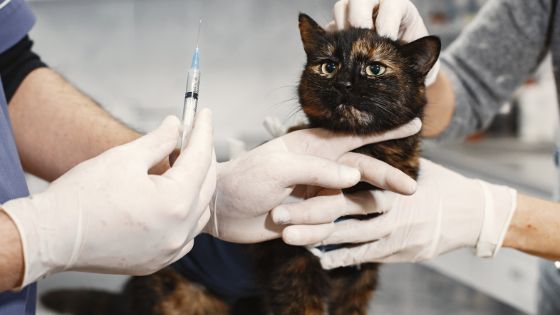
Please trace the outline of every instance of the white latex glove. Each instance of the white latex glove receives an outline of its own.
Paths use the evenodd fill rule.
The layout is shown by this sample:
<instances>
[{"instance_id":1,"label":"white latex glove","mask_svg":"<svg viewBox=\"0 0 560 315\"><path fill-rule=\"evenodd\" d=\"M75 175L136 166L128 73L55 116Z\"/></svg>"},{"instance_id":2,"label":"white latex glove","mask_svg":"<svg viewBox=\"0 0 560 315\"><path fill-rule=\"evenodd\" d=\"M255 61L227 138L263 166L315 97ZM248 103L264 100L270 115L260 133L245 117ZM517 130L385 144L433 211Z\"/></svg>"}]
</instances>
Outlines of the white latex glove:
<instances>
[{"instance_id":1,"label":"white latex glove","mask_svg":"<svg viewBox=\"0 0 560 315\"><path fill-rule=\"evenodd\" d=\"M327 25L327 29L334 30L341 30L353 26L353 27L374 29L381 36L385 36L395 40L401 40L407 43L429 35L428 31L417 9L411 1L407 0L340 0L335 3L333 10L334 20ZM425 81L426 87L435 82L440 65L439 59L434 65L428 74ZM374 9L378 9L374 25L372 16Z\"/></svg>"},{"instance_id":2,"label":"white latex glove","mask_svg":"<svg viewBox=\"0 0 560 315\"><path fill-rule=\"evenodd\" d=\"M380 135L361 137L350 135L337 135L323 129L306 129L293 132L270 141L246 153L235 159L218 165L218 180L215 197L211 205L214 215L205 231L224 240L241 243L250 243L263 241L279 237L284 227L273 222L270 213L280 221L285 212L282 207L273 209L283 203L292 193L298 184L337 189L353 186L360 180L360 173L357 169L360 164L370 166L377 175L375 178L379 187L395 190L404 193L412 193L416 185L415 181L400 171L386 164L367 156L353 153L347 158L353 168L336 161L343 157L347 152L366 144L406 137L417 133L422 125L417 119L406 125ZM333 227L332 220L315 222L309 229L316 231L320 235L329 235ZM317 201L316 208L329 207L329 200L325 204L319 199L310 198L307 202Z\"/></svg>"},{"instance_id":3,"label":"white latex glove","mask_svg":"<svg viewBox=\"0 0 560 315\"><path fill-rule=\"evenodd\" d=\"M326 269L369 262L414 262L429 259L461 247L474 247L479 257L493 257L501 246L516 207L516 191L508 187L495 185L480 180L467 178L427 160L421 160L420 174L417 192L410 196L405 196L385 191L367 192L361 193L361 198L354 197L354 205L350 211L336 213L336 217L349 214L382 213L379 217L363 221L352 219L336 223L334 231L322 244L354 243L359 245L351 248L347 247L322 253L316 249L311 250L321 258L322 265ZM308 224L309 220L292 220L291 223Z\"/></svg>"},{"instance_id":4,"label":"white latex glove","mask_svg":"<svg viewBox=\"0 0 560 315\"><path fill-rule=\"evenodd\" d=\"M216 176L213 152L211 113L204 109L198 116L187 147L168 171L160 176L148 175L148 170L169 155L174 149L180 134L180 121L175 117L168 117L158 129L130 143L116 147L78 165L48 186L44 192L30 197L12 200L1 206L16 224L22 240L25 268L22 287L53 273L70 270L117 274L143 275L152 273L184 256L193 246L193 238L202 230L210 216L208 205L215 187Z\"/></svg>"}]
</instances>

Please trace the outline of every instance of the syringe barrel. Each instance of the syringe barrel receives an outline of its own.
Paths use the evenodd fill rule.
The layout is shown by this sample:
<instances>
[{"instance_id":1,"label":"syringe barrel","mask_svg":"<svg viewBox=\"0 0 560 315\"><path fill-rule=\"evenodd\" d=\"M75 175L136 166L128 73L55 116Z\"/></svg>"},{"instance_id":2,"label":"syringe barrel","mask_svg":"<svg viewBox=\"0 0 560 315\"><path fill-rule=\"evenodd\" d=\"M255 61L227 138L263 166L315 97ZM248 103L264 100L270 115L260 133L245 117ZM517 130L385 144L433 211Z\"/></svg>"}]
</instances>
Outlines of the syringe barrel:
<instances>
[{"instance_id":1,"label":"syringe barrel","mask_svg":"<svg viewBox=\"0 0 560 315\"><path fill-rule=\"evenodd\" d=\"M181 140L180 147L182 151L187 143L192 129L196 112L197 104L198 100L194 98L190 97L189 98L185 98L184 103L184 109L182 117L182 126L183 130Z\"/></svg>"},{"instance_id":2,"label":"syringe barrel","mask_svg":"<svg viewBox=\"0 0 560 315\"><path fill-rule=\"evenodd\" d=\"M186 92L184 100L183 112L182 117L182 125L183 129L182 136L180 140L180 147L182 151L188 142L188 141L193 124L196 113L197 108L199 88L200 78L200 71L195 69L191 69L188 74Z\"/></svg>"},{"instance_id":3,"label":"syringe barrel","mask_svg":"<svg viewBox=\"0 0 560 315\"><path fill-rule=\"evenodd\" d=\"M198 98L200 79L200 71L196 69L190 69L188 73L186 90L187 94L185 97L190 97L189 93L192 93L192 97L197 98Z\"/></svg>"}]
</instances>

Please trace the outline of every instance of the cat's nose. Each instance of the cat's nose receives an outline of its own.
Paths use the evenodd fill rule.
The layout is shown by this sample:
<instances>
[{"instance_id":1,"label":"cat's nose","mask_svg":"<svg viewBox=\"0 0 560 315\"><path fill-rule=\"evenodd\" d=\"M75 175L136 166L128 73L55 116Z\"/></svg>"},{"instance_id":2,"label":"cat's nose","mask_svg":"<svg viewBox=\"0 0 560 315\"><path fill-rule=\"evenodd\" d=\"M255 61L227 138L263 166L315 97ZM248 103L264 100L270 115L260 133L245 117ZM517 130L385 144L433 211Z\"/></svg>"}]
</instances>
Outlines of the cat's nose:
<instances>
[{"instance_id":1,"label":"cat's nose","mask_svg":"<svg viewBox=\"0 0 560 315\"><path fill-rule=\"evenodd\" d=\"M352 83L349 81L338 81L336 85L342 91L350 91L352 88Z\"/></svg>"}]
</instances>

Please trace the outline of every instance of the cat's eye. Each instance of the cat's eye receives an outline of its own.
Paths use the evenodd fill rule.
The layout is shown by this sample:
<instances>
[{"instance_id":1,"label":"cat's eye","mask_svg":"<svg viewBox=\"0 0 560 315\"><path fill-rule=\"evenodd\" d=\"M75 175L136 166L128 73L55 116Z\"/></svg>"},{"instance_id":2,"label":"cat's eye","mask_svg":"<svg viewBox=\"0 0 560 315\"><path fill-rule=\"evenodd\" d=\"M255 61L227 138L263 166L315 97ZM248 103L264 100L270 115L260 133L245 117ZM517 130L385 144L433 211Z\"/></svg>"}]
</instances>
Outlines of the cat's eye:
<instances>
[{"instance_id":1,"label":"cat's eye","mask_svg":"<svg viewBox=\"0 0 560 315\"><path fill-rule=\"evenodd\" d=\"M330 61L323 63L321 66L321 73L328 75L330 75L334 74L335 71L336 73L337 68L337 64L331 61Z\"/></svg>"},{"instance_id":2,"label":"cat's eye","mask_svg":"<svg viewBox=\"0 0 560 315\"><path fill-rule=\"evenodd\" d=\"M386 67L383 65L379 63L374 63L374 64L366 66L366 67L365 71L368 76L379 76L383 75L386 71Z\"/></svg>"}]
</instances>

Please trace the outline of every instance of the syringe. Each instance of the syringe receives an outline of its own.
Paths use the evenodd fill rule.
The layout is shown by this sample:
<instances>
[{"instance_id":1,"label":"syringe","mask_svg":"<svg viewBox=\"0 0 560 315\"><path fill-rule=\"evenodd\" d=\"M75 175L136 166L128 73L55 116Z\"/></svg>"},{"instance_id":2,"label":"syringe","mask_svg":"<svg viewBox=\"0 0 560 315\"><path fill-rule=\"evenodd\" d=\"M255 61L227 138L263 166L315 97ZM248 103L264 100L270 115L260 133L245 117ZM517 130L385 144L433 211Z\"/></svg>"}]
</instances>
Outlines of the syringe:
<instances>
[{"instance_id":1,"label":"syringe","mask_svg":"<svg viewBox=\"0 0 560 315\"><path fill-rule=\"evenodd\" d=\"M199 93L200 74L199 65L199 52L198 41L200 33L200 25L203 20L200 20L199 25L196 48L192 58L191 67L188 72L186 91L184 101L182 119L183 129L180 141L180 149L183 150L188 142L189 137L193 124L196 113Z\"/></svg>"}]
</instances>

